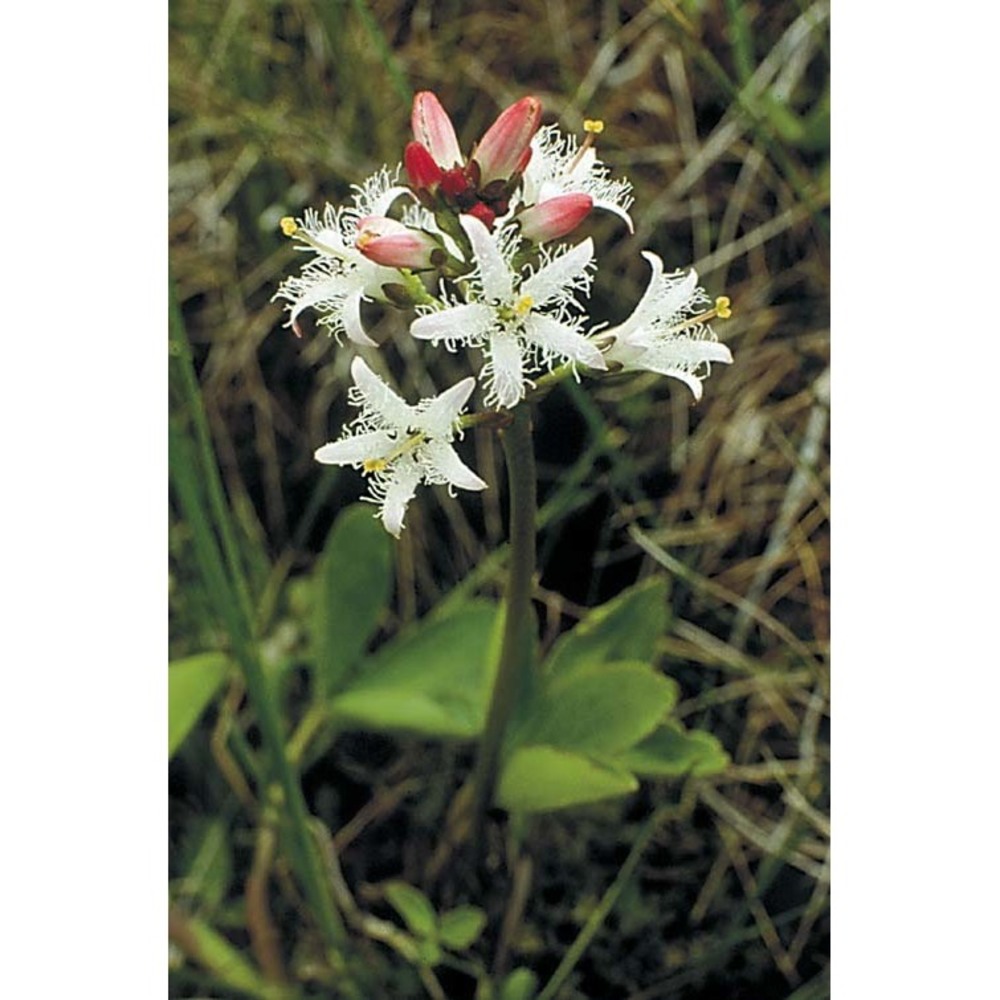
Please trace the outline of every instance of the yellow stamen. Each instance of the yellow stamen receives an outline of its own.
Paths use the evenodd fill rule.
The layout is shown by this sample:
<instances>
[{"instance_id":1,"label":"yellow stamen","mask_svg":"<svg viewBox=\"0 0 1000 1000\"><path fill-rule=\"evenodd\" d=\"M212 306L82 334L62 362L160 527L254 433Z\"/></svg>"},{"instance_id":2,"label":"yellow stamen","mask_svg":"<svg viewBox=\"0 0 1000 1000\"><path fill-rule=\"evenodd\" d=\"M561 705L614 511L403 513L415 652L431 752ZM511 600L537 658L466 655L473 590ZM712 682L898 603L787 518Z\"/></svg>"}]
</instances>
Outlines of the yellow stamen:
<instances>
[{"instance_id":1,"label":"yellow stamen","mask_svg":"<svg viewBox=\"0 0 1000 1000\"><path fill-rule=\"evenodd\" d=\"M299 226L292 217L283 217L280 221L279 225L283 234L288 237L294 236L298 232Z\"/></svg>"},{"instance_id":2,"label":"yellow stamen","mask_svg":"<svg viewBox=\"0 0 1000 1000\"><path fill-rule=\"evenodd\" d=\"M706 323L715 318L724 319L730 318L732 314L730 299L725 296L720 296L715 301L714 307L705 312L685 319L667 330L668 333L678 332Z\"/></svg>"},{"instance_id":3,"label":"yellow stamen","mask_svg":"<svg viewBox=\"0 0 1000 1000\"><path fill-rule=\"evenodd\" d=\"M533 298L529 295L524 295L514 304L514 311L517 317L522 318L529 314L533 306Z\"/></svg>"},{"instance_id":4,"label":"yellow stamen","mask_svg":"<svg viewBox=\"0 0 1000 1000\"><path fill-rule=\"evenodd\" d=\"M392 463L407 452L412 450L426 441L423 433L417 433L406 439L388 454L382 457L362 460L362 470L366 473L375 473L384 471Z\"/></svg>"},{"instance_id":5,"label":"yellow stamen","mask_svg":"<svg viewBox=\"0 0 1000 1000\"><path fill-rule=\"evenodd\" d=\"M595 119L585 119L583 123L583 129L586 134L575 155L569 164L566 169L566 173L572 173L577 167L587 150L593 146L595 136L603 132L604 128L604 124L603 120Z\"/></svg>"}]
</instances>

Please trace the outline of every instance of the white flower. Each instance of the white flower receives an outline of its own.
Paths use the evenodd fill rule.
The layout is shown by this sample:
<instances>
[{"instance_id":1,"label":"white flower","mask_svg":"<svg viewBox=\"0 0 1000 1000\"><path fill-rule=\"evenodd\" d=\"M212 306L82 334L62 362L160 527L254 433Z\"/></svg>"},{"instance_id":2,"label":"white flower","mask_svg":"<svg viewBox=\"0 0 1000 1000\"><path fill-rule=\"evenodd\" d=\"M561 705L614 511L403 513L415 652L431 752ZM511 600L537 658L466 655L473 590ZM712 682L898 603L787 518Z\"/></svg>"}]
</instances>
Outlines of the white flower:
<instances>
[{"instance_id":1,"label":"white flower","mask_svg":"<svg viewBox=\"0 0 1000 1000\"><path fill-rule=\"evenodd\" d=\"M410 405L398 396L359 358L355 358L350 369L355 383L348 396L360 409L353 431L337 441L324 445L315 452L315 459L323 464L349 465L363 469L370 478L370 500L379 505L381 518L387 531L398 537L402 528L406 507L420 483L443 484L469 490L482 490L488 485L463 463L451 445L457 430L456 421L476 384L474 378L468 377L437 396Z\"/></svg>"},{"instance_id":2,"label":"white flower","mask_svg":"<svg viewBox=\"0 0 1000 1000\"><path fill-rule=\"evenodd\" d=\"M608 167L598 160L592 143L592 136L603 130L603 124L598 122L585 122L588 134L581 148L575 136L562 133L558 126L550 125L539 130L531 142L532 154L523 176L522 199L526 205L538 204L561 194L584 193L592 197L594 206L614 213L626 223L630 232L634 232L634 226L627 210L632 205L631 185L626 179L611 179Z\"/></svg>"},{"instance_id":3,"label":"white flower","mask_svg":"<svg viewBox=\"0 0 1000 1000\"><path fill-rule=\"evenodd\" d=\"M692 269L686 275L680 271L664 274L662 260L655 254L647 251L642 254L653 270L647 290L629 318L602 336L615 338L606 354L607 360L620 362L628 370L644 369L679 379L689 386L697 400L703 395L701 382L710 372L710 363L733 363L729 347L719 342L707 321L715 317L726 318L729 314L729 299L718 298L713 309L705 290L697 286L697 273Z\"/></svg>"},{"instance_id":4,"label":"white flower","mask_svg":"<svg viewBox=\"0 0 1000 1000\"><path fill-rule=\"evenodd\" d=\"M465 214L459 219L470 241L477 269L468 279L477 299L425 314L411 324L410 333L417 338L445 342L450 348L458 343L485 349L486 362L480 374L487 388L486 404L512 408L523 398L529 375L545 364L550 370L556 362L567 362L605 371L607 366L598 347L580 332L580 318L570 318L569 309L576 305L572 292L589 290L593 244L589 238L563 254L543 256L544 265L526 277L510 265L517 246L517 230L509 228L491 234L479 219Z\"/></svg>"},{"instance_id":5,"label":"white flower","mask_svg":"<svg viewBox=\"0 0 1000 1000\"><path fill-rule=\"evenodd\" d=\"M299 276L285 279L272 299L282 298L288 301L289 318L285 325L299 332L297 320L302 311L310 307L318 311L320 324L326 326L334 337L344 333L357 344L374 347L375 343L366 333L361 322L361 300L385 300L381 285L400 280L396 269L381 266L366 258L355 246L359 221L370 216L384 216L393 202L401 195L410 193L408 188L394 184L399 170L392 174L383 167L359 186L354 187L353 204L339 209L327 204L321 217L314 209L307 209L302 220L282 219L283 232L301 242L300 248L316 255L303 269Z\"/></svg>"}]
</instances>

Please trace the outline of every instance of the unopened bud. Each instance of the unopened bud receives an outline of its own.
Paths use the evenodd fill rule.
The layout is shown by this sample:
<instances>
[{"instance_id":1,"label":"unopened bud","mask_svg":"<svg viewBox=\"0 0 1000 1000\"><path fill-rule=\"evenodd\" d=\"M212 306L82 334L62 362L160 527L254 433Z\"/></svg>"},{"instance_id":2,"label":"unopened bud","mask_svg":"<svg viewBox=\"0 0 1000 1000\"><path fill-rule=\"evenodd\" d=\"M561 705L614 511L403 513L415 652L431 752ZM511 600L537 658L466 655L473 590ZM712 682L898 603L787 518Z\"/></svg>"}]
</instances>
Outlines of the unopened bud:
<instances>
[{"instance_id":1,"label":"unopened bud","mask_svg":"<svg viewBox=\"0 0 1000 1000\"><path fill-rule=\"evenodd\" d=\"M473 156L481 171L480 188L497 179L509 179L526 165L526 152L530 147L530 143L541 122L542 103L535 97L525 97L503 111L487 131L478 145Z\"/></svg>"},{"instance_id":2,"label":"unopened bud","mask_svg":"<svg viewBox=\"0 0 1000 1000\"><path fill-rule=\"evenodd\" d=\"M414 99L411 117L411 122L415 140L424 146L439 166L443 169L463 165L464 159L451 120L436 96L431 91L424 91L417 94Z\"/></svg>"},{"instance_id":3,"label":"unopened bud","mask_svg":"<svg viewBox=\"0 0 1000 1000\"><path fill-rule=\"evenodd\" d=\"M434 255L441 250L439 243L430 235L420 230L412 229L395 220L377 216L369 216L358 223L358 235L355 245L360 252L369 259L383 266L395 268L426 269L434 266Z\"/></svg>"},{"instance_id":4,"label":"unopened bud","mask_svg":"<svg viewBox=\"0 0 1000 1000\"><path fill-rule=\"evenodd\" d=\"M420 142L410 142L406 147L404 153L404 163L412 187L418 191L425 190L435 191L443 176L443 171L429 151Z\"/></svg>"},{"instance_id":5,"label":"unopened bud","mask_svg":"<svg viewBox=\"0 0 1000 1000\"><path fill-rule=\"evenodd\" d=\"M588 194L578 192L559 195L548 199L523 211L516 218L520 224L522 236L535 243L542 243L565 236L577 228L590 212L593 206L593 198Z\"/></svg>"},{"instance_id":6,"label":"unopened bud","mask_svg":"<svg viewBox=\"0 0 1000 1000\"><path fill-rule=\"evenodd\" d=\"M488 229L492 229L494 223L496 218L496 213L488 206L482 202L478 202L465 213L479 219Z\"/></svg>"}]
</instances>

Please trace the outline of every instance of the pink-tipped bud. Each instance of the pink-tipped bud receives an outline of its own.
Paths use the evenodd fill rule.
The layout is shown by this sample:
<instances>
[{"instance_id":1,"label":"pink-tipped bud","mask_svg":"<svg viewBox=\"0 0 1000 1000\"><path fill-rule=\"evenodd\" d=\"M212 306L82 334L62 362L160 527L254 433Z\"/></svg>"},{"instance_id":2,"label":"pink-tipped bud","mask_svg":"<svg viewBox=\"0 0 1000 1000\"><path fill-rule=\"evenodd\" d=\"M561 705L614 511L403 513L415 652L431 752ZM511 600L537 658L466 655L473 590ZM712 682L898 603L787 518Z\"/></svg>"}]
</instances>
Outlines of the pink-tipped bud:
<instances>
[{"instance_id":1,"label":"pink-tipped bud","mask_svg":"<svg viewBox=\"0 0 1000 1000\"><path fill-rule=\"evenodd\" d=\"M575 230L590 212L593 206L593 198L587 193L569 193L555 196L518 213L517 220L520 224L522 236L533 242L541 243L560 238Z\"/></svg>"},{"instance_id":2,"label":"pink-tipped bud","mask_svg":"<svg viewBox=\"0 0 1000 1000\"><path fill-rule=\"evenodd\" d=\"M536 97L525 97L510 106L501 113L487 131L476 148L473 157L480 169L480 188L484 187L496 180L509 180L525 165L531 140L540 126L542 110L541 102Z\"/></svg>"},{"instance_id":3,"label":"pink-tipped bud","mask_svg":"<svg viewBox=\"0 0 1000 1000\"><path fill-rule=\"evenodd\" d=\"M426 190L435 191L443 176L443 172L427 149L418 142L410 142L406 147L404 153L404 163L412 187L417 191Z\"/></svg>"},{"instance_id":4,"label":"pink-tipped bud","mask_svg":"<svg viewBox=\"0 0 1000 1000\"><path fill-rule=\"evenodd\" d=\"M425 269L436 266L437 258L443 259L443 250L434 238L423 231L412 229L395 220L379 216L369 216L359 222L355 246L364 256L378 264L393 268Z\"/></svg>"},{"instance_id":5,"label":"pink-tipped bud","mask_svg":"<svg viewBox=\"0 0 1000 1000\"><path fill-rule=\"evenodd\" d=\"M433 92L424 91L415 96L412 109L411 122L415 140L423 145L430 153L434 160L443 170L465 164L451 119Z\"/></svg>"}]
</instances>

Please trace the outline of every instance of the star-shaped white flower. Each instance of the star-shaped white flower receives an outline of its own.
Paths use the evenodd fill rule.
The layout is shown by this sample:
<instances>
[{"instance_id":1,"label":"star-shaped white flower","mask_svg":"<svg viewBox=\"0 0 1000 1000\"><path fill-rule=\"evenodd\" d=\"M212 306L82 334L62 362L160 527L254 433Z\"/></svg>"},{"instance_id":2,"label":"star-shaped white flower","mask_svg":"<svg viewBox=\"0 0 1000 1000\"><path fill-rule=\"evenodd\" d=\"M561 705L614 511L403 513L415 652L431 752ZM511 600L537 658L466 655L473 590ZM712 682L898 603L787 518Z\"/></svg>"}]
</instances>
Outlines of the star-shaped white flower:
<instances>
[{"instance_id":1,"label":"star-shaped white flower","mask_svg":"<svg viewBox=\"0 0 1000 1000\"><path fill-rule=\"evenodd\" d=\"M574 135L564 133L555 125L544 126L534 137L531 144L532 154L523 176L522 201L528 206L542 203L556 196L574 193L589 194L593 200L594 207L609 211L620 217L633 233L634 227L627 210L632 205L631 184L625 179L611 179L609 168L597 158L596 149L591 145L592 137L604 128L601 122L585 122L589 134L581 147Z\"/></svg>"},{"instance_id":2,"label":"star-shaped white flower","mask_svg":"<svg viewBox=\"0 0 1000 1000\"><path fill-rule=\"evenodd\" d=\"M544 256L545 263L527 276L510 266L517 247L516 230L508 228L491 234L483 223L471 215L462 215L459 220L470 241L477 270L468 280L476 300L422 315L411 324L410 333L417 338L445 342L450 348L457 344L484 348L486 361L480 374L487 389L486 404L512 408L524 397L526 386L532 384L529 376L543 366L551 370L555 363L567 362L606 371L607 365L598 347L580 332L581 319L571 317L570 309L576 305L573 292L589 290L593 243L589 238L563 254Z\"/></svg>"},{"instance_id":3,"label":"star-shaped white flower","mask_svg":"<svg viewBox=\"0 0 1000 1000\"><path fill-rule=\"evenodd\" d=\"M282 227L286 234L298 240L302 249L314 253L316 257L306 265L299 276L285 279L273 298L287 299L289 316L286 325L298 332L297 317L307 308L316 309L321 323L335 336L345 333L356 344L375 347L375 342L366 334L361 321L361 301L374 299L384 301L382 285L400 280L398 271L375 263L364 256L355 245L360 220L373 216L384 216L394 201L410 190L395 183L396 175L383 168L354 189L353 204L339 209L327 204L322 217L313 209L307 209L302 220L282 220Z\"/></svg>"},{"instance_id":4,"label":"star-shaped white flower","mask_svg":"<svg viewBox=\"0 0 1000 1000\"><path fill-rule=\"evenodd\" d=\"M488 485L462 462L451 443L457 432L457 420L475 385L474 378L468 377L437 396L410 405L398 396L359 358L354 358L351 369L355 385L349 392L350 400L361 409L353 430L337 441L324 445L315 452L315 459L324 464L347 465L362 469L369 477L371 496L367 499L379 505L381 518L387 531L398 538L402 528L406 508L419 484L441 484L469 490L482 490Z\"/></svg>"},{"instance_id":5,"label":"star-shaped white flower","mask_svg":"<svg viewBox=\"0 0 1000 1000\"><path fill-rule=\"evenodd\" d=\"M627 370L647 370L679 379L689 386L696 399L702 396L702 380L709 375L711 363L733 363L732 353L725 344L719 343L707 321L716 317L725 318L730 314L728 298L719 298L713 308L707 293L697 285L698 277L693 269L686 274L680 271L664 274L662 260L654 253L644 251L642 255L652 267L652 273L648 288L628 319L617 327L604 332L603 336L615 338L606 354L607 360L620 362Z\"/></svg>"}]
</instances>

